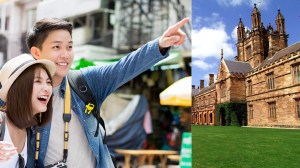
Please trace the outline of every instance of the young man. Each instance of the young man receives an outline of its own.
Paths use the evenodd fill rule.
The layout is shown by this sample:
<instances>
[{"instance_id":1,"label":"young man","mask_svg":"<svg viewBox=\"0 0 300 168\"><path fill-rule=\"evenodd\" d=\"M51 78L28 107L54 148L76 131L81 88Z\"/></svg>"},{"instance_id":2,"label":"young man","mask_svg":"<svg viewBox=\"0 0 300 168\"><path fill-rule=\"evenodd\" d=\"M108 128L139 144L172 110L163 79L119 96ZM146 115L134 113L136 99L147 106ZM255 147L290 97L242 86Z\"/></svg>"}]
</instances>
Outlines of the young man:
<instances>
[{"instance_id":1,"label":"young man","mask_svg":"<svg viewBox=\"0 0 300 168\"><path fill-rule=\"evenodd\" d=\"M42 19L35 24L33 30L27 34L26 42L29 50L35 59L47 59L53 61L57 67L56 72L53 78L53 114L51 124L40 130L40 145L39 149L35 149L36 143L35 135L37 130L33 130L33 135L31 140L32 158L34 158L34 153L38 152L38 159L37 166L41 167L55 164L61 161L65 161L68 167L80 168L82 167L91 168L95 167L100 168L110 168L114 167L108 150L106 144L103 144L103 131L97 129L99 132L98 136L94 136L98 124L95 116L84 113L85 107L84 103L73 90L71 93L71 119L68 125L68 129L69 135L67 139L67 143L64 143L66 140L64 136L64 123L63 119L66 88L67 83L66 77L73 61L72 36L72 25L68 22L58 19ZM176 24L168 28L160 38L153 41L149 42L137 50L124 57L118 62L109 66L99 67L91 67L80 69L97 102L100 107L105 98L119 87L130 80L148 69L156 63L169 55L169 47L174 45L179 46L185 41L185 34L179 29L190 19L186 18ZM29 167L34 167L34 159L27 161Z\"/></svg>"}]
</instances>

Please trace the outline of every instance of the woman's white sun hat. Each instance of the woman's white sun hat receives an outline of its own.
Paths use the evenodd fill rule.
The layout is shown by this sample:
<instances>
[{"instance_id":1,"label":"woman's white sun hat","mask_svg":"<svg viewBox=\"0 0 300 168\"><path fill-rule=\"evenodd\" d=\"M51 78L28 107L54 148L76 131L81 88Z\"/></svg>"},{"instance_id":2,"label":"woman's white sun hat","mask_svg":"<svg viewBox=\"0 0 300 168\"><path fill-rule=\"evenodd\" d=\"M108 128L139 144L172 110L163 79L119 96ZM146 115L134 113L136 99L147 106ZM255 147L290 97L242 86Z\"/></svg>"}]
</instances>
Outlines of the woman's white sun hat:
<instances>
[{"instance_id":1,"label":"woman's white sun hat","mask_svg":"<svg viewBox=\"0 0 300 168\"><path fill-rule=\"evenodd\" d=\"M9 61L4 64L0 72L0 96L1 100L6 101L7 95L8 92L11 86L21 73L25 70L30 66L39 63L44 65L52 76L53 76L56 70L56 68L55 64L51 61L43 59L44 60L35 60L31 55L27 54L23 54L9 60Z\"/></svg>"}]
</instances>

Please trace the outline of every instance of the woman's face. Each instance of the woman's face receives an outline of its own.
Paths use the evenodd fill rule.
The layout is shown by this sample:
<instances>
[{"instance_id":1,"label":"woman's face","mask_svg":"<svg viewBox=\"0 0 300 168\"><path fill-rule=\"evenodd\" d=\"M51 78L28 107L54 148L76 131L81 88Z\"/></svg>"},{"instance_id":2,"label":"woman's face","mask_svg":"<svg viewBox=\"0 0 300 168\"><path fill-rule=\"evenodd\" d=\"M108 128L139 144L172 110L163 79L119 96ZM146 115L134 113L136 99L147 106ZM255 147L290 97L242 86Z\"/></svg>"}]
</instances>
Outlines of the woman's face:
<instances>
[{"instance_id":1,"label":"woman's face","mask_svg":"<svg viewBox=\"0 0 300 168\"><path fill-rule=\"evenodd\" d=\"M34 115L41 112L45 112L47 109L47 105L52 95L52 86L50 78L47 74L47 72L42 68L37 68L35 71L35 75L33 83L32 100L32 109L33 115Z\"/></svg>"}]
</instances>

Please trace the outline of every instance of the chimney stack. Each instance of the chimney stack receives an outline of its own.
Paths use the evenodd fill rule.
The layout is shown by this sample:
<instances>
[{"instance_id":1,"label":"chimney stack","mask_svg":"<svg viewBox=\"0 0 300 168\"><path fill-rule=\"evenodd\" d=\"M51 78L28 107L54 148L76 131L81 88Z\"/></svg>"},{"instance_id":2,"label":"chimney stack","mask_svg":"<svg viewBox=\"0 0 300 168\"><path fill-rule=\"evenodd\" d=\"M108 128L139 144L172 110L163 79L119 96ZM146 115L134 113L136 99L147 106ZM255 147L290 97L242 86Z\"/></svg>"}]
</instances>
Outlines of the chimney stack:
<instances>
[{"instance_id":1,"label":"chimney stack","mask_svg":"<svg viewBox=\"0 0 300 168\"><path fill-rule=\"evenodd\" d=\"M200 80L200 90L204 88L204 80Z\"/></svg>"},{"instance_id":2,"label":"chimney stack","mask_svg":"<svg viewBox=\"0 0 300 168\"><path fill-rule=\"evenodd\" d=\"M209 74L209 86L214 83L214 74Z\"/></svg>"},{"instance_id":3,"label":"chimney stack","mask_svg":"<svg viewBox=\"0 0 300 168\"><path fill-rule=\"evenodd\" d=\"M195 89L195 85L192 85L192 89Z\"/></svg>"}]
</instances>

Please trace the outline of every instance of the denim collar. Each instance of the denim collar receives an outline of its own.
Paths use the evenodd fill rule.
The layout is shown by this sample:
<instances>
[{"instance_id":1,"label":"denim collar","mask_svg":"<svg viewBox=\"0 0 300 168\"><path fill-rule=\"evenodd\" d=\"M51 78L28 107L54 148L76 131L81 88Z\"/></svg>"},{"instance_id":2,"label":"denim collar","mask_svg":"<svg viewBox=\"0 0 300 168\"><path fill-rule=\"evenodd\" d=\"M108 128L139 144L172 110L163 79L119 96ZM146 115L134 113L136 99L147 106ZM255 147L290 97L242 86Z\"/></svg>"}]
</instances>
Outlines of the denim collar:
<instances>
[{"instance_id":1,"label":"denim collar","mask_svg":"<svg viewBox=\"0 0 300 168\"><path fill-rule=\"evenodd\" d=\"M64 98L66 87L66 82L67 76L65 76L62 81L59 89L59 93L60 97Z\"/></svg>"}]
</instances>

